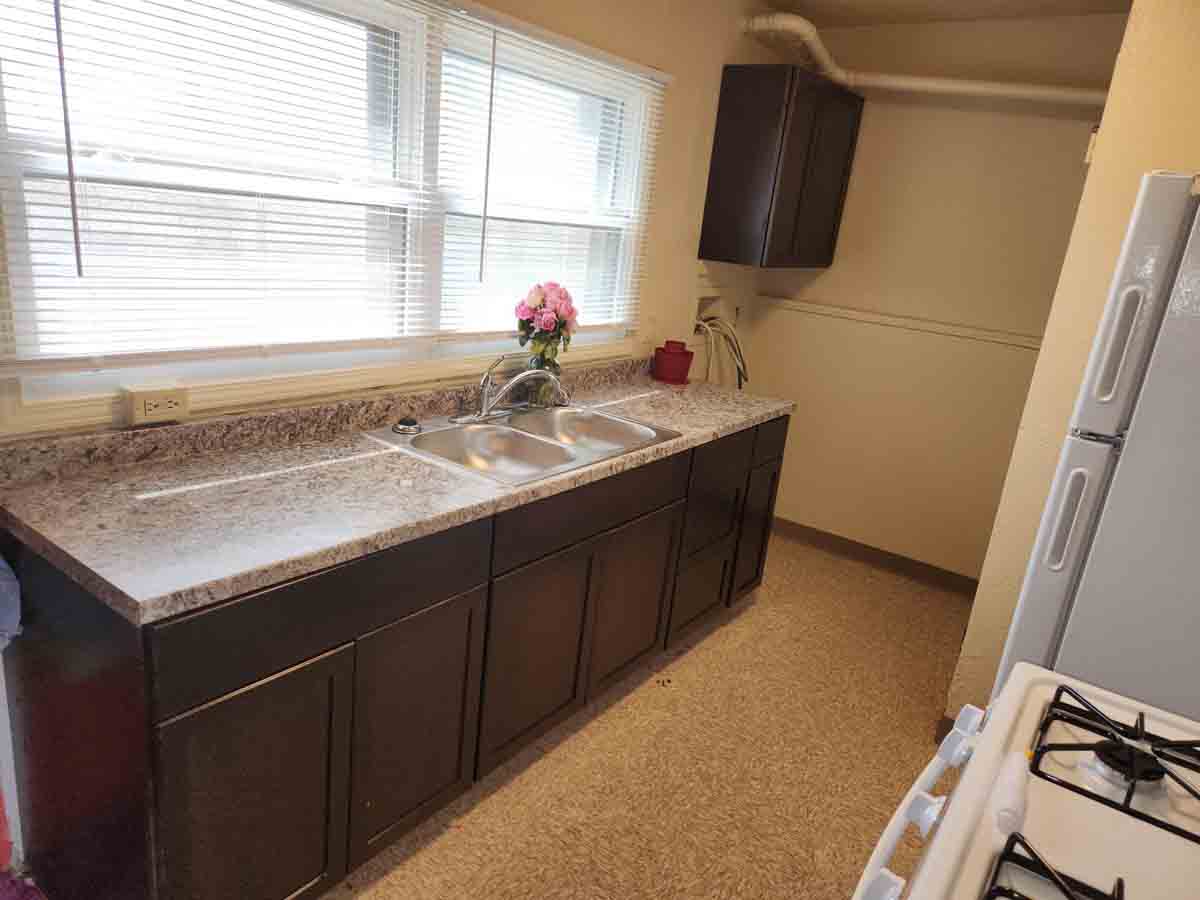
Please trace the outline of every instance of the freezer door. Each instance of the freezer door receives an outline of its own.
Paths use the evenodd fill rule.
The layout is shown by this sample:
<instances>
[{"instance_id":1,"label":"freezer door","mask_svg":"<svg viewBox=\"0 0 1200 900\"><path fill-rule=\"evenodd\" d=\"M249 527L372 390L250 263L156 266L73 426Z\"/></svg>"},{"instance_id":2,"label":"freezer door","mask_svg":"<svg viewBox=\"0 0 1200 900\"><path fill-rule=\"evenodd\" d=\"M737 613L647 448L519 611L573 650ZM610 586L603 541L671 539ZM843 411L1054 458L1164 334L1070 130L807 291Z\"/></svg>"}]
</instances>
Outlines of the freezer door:
<instances>
[{"instance_id":1,"label":"freezer door","mask_svg":"<svg viewBox=\"0 0 1200 900\"><path fill-rule=\"evenodd\" d=\"M1144 176L1113 279L1103 317L1094 343L1071 426L1075 429L1102 435L1118 435L1127 429L1137 393L1174 277L1175 270L1195 214L1197 198L1192 196L1193 175L1155 173Z\"/></svg>"},{"instance_id":2,"label":"freezer door","mask_svg":"<svg viewBox=\"0 0 1200 900\"><path fill-rule=\"evenodd\" d=\"M1117 464L1055 667L1069 674L1191 718L1200 718L1200 236L1192 235L1147 372L1124 449Z\"/></svg>"},{"instance_id":3,"label":"freezer door","mask_svg":"<svg viewBox=\"0 0 1200 900\"><path fill-rule=\"evenodd\" d=\"M1094 526L1115 461L1116 451L1110 444L1070 437L1065 442L1027 570L993 691L993 699L998 694L1014 664L1024 661L1047 667L1052 664Z\"/></svg>"}]
</instances>

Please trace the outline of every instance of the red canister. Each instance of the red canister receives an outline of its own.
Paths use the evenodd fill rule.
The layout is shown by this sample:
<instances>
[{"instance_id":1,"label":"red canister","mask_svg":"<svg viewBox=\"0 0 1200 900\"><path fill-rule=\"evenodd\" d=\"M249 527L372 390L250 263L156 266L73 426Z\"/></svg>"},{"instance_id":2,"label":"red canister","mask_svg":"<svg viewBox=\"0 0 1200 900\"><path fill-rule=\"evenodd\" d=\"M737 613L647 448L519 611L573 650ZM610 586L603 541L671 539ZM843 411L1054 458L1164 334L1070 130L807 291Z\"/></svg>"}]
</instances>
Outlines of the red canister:
<instances>
[{"instance_id":1,"label":"red canister","mask_svg":"<svg viewBox=\"0 0 1200 900\"><path fill-rule=\"evenodd\" d=\"M694 355L693 351L688 350L684 342L673 340L667 340L664 346L655 349L652 371L652 376L657 380L673 384L687 384L689 371Z\"/></svg>"}]
</instances>

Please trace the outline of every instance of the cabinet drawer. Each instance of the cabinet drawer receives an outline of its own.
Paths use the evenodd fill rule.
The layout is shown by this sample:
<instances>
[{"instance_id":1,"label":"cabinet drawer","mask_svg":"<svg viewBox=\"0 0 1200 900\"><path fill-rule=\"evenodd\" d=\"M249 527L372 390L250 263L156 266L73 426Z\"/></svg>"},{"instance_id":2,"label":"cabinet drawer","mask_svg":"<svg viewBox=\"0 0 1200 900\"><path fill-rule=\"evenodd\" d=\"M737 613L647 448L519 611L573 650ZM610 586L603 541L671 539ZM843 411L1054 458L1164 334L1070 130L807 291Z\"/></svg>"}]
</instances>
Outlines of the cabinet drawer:
<instances>
[{"instance_id":1,"label":"cabinet drawer","mask_svg":"<svg viewBox=\"0 0 1200 900\"><path fill-rule=\"evenodd\" d=\"M147 627L147 647L151 672L153 720L159 721L330 649L439 601L486 583L492 522L489 518L417 540L166 622Z\"/></svg>"},{"instance_id":2,"label":"cabinet drawer","mask_svg":"<svg viewBox=\"0 0 1200 900\"><path fill-rule=\"evenodd\" d=\"M725 602L730 582L734 550L734 541L732 537L717 544L681 565L676 581L667 639L668 645L682 632L703 619L705 615L722 607Z\"/></svg>"},{"instance_id":3,"label":"cabinet drawer","mask_svg":"<svg viewBox=\"0 0 1200 900\"><path fill-rule=\"evenodd\" d=\"M681 453L500 514L496 517L493 573L498 575L637 518L683 497L686 492L691 453Z\"/></svg>"},{"instance_id":4,"label":"cabinet drawer","mask_svg":"<svg viewBox=\"0 0 1200 900\"><path fill-rule=\"evenodd\" d=\"M759 425L756 431L756 437L752 465L758 466L766 462L782 457L785 447L790 417L784 416Z\"/></svg>"}]
</instances>

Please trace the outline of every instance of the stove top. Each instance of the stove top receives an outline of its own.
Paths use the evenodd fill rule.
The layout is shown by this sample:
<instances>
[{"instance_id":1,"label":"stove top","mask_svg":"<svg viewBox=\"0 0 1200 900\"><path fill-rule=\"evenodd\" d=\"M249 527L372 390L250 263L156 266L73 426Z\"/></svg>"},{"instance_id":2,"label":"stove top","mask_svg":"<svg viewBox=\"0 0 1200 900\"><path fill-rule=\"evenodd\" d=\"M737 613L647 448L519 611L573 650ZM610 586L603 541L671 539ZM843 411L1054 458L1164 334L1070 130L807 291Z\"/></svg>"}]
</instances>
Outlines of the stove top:
<instances>
[{"instance_id":1,"label":"stove top","mask_svg":"<svg viewBox=\"0 0 1200 900\"><path fill-rule=\"evenodd\" d=\"M1132 723L1120 721L1101 711L1081 693L1068 685L1059 685L1038 727L1029 769L1036 776L1194 842L1200 843L1200 740L1171 740L1146 730L1145 714L1139 711Z\"/></svg>"},{"instance_id":2,"label":"stove top","mask_svg":"<svg viewBox=\"0 0 1200 900\"><path fill-rule=\"evenodd\" d=\"M1078 900L1125 900L1124 880L1119 877L1109 893L1055 870L1032 846L1021 833L1012 833L997 860L982 900Z\"/></svg>"},{"instance_id":3,"label":"stove top","mask_svg":"<svg viewBox=\"0 0 1200 900\"><path fill-rule=\"evenodd\" d=\"M1200 798L1193 792L1200 784L1200 721L1193 721L1056 672L1020 663L989 709L988 717L909 886L908 900L1115 900L1178 900L1200 896ZM1006 762L1016 753L1027 758L1019 835L1011 844L1015 784L1001 778ZM1050 867L1058 873L1071 895L1043 871Z\"/></svg>"}]
</instances>

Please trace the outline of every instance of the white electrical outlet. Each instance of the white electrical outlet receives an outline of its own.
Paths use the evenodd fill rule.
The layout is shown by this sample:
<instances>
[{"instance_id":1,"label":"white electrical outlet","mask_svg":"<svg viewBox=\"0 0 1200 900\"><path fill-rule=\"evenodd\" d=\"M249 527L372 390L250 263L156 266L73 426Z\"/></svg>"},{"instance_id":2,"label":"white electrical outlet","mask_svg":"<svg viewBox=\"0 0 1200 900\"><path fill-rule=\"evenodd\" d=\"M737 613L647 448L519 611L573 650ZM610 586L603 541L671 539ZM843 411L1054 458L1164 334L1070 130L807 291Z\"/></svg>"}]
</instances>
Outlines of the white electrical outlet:
<instances>
[{"instance_id":1,"label":"white electrical outlet","mask_svg":"<svg viewBox=\"0 0 1200 900\"><path fill-rule=\"evenodd\" d=\"M133 425L181 421L187 418L190 412L189 396L186 388L175 386L135 386L123 386L128 424Z\"/></svg>"}]
</instances>

